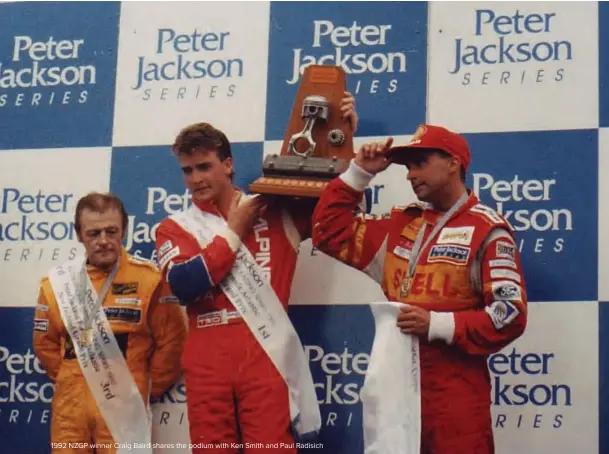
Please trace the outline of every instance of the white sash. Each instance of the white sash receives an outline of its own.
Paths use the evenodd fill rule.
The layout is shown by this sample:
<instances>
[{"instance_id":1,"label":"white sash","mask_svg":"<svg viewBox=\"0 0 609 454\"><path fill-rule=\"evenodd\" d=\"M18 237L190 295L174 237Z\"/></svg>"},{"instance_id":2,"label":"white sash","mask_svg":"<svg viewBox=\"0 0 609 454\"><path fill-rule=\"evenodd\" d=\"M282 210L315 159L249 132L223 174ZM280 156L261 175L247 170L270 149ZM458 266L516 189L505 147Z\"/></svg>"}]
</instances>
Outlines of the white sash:
<instances>
[{"instance_id":1,"label":"white sash","mask_svg":"<svg viewBox=\"0 0 609 454\"><path fill-rule=\"evenodd\" d=\"M241 244L232 271L218 284L238 311L287 384L290 401L290 412L293 428L301 441L317 435L321 427L321 416L310 368L298 335L275 292L249 250ZM204 212L193 205L184 212L174 214L171 218L194 236L202 244L210 243L216 233L226 228L226 222L218 216Z\"/></svg>"},{"instance_id":2,"label":"white sash","mask_svg":"<svg viewBox=\"0 0 609 454\"><path fill-rule=\"evenodd\" d=\"M97 293L89 277L87 280L86 303L78 301L75 282L84 263L68 262L52 269L48 275L54 291L63 321L70 336L84 377L118 449L116 454L127 454L133 452L129 448L138 443L138 452L152 454L151 437L151 421L148 409L131 374L102 307L94 315L92 327L93 331L93 343L86 348L79 344L80 333L84 330L84 318L83 303L92 308L97 298Z\"/></svg>"},{"instance_id":3,"label":"white sash","mask_svg":"<svg viewBox=\"0 0 609 454\"><path fill-rule=\"evenodd\" d=\"M419 345L417 336L403 334L396 325L397 319L400 309L405 304L390 302L379 302L369 304L375 319L375 335L366 376L360 395L362 403L364 438L364 454L385 454L397 452L404 454L420 454L421 418Z\"/></svg>"}]
</instances>

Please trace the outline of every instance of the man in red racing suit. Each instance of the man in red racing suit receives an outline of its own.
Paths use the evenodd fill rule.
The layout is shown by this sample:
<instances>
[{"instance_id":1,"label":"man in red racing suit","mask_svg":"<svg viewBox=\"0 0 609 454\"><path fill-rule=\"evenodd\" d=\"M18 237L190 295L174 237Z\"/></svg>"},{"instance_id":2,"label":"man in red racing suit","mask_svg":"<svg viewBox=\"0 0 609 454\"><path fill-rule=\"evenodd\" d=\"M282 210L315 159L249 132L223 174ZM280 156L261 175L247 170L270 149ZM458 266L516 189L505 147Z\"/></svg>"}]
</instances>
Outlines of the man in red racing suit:
<instances>
[{"instance_id":1,"label":"man in red racing suit","mask_svg":"<svg viewBox=\"0 0 609 454\"><path fill-rule=\"evenodd\" d=\"M390 149L392 138L383 144L364 145L346 172L329 184L315 209L312 235L314 247L368 274L378 282L389 300L406 303L408 307L399 315L397 324L404 332L420 336L422 407L422 454L492 454L494 450L490 404L491 385L486 357L503 348L524 333L527 317L527 298L519 254L510 225L495 211L481 203L475 194L464 187L464 175L470 160L469 147L463 138L443 128L428 125L420 127L409 146ZM378 217L355 213L364 190L377 172L385 169L391 162L408 165L408 176L419 199L430 204L417 203L392 209L386 216ZM451 206L457 208L445 218L445 227L432 231ZM420 249L415 244L422 227L424 231ZM412 275L408 273L411 259L417 264Z\"/></svg>"},{"instance_id":2,"label":"man in red racing suit","mask_svg":"<svg viewBox=\"0 0 609 454\"><path fill-rule=\"evenodd\" d=\"M238 418L243 438L249 443L282 443L293 446L294 441L289 433L290 418L287 386L271 361L226 295L217 285L232 269L239 246L244 243L269 279L283 306L287 309L300 240L309 237L310 217L295 216L289 212L271 208L256 220L252 231L242 239L227 229L224 235L217 235L211 243L203 246L189 233L171 219L164 219L157 231L158 256L164 275L179 299L187 303L189 331L182 358L187 392L191 441L195 446L201 443L240 443L234 421ZM203 211L220 215L212 204L201 203L195 200L195 205ZM214 450L208 448L201 452L236 452L235 448ZM297 453L293 447L278 452Z\"/></svg>"},{"instance_id":3,"label":"man in red racing suit","mask_svg":"<svg viewBox=\"0 0 609 454\"><path fill-rule=\"evenodd\" d=\"M232 184L232 155L229 142L223 133L205 122L184 128L173 146L195 205L199 210L225 218L227 227L207 244L202 244L172 218L163 219L156 232L157 259L163 275L175 295L187 308L189 331L182 358L186 388L188 415L193 453L213 453L260 452L260 444L278 443L279 448L266 449L270 452L295 454L297 450L291 427L289 396L286 383L237 310L218 285L233 267L238 249L244 244L265 274L283 306L287 310L300 242L310 237L310 221L314 200L292 201L288 204L274 202L265 197L249 198ZM342 106L343 116L355 130L357 120L351 95L347 93ZM244 451L237 449L238 443L244 445Z\"/></svg>"}]
</instances>

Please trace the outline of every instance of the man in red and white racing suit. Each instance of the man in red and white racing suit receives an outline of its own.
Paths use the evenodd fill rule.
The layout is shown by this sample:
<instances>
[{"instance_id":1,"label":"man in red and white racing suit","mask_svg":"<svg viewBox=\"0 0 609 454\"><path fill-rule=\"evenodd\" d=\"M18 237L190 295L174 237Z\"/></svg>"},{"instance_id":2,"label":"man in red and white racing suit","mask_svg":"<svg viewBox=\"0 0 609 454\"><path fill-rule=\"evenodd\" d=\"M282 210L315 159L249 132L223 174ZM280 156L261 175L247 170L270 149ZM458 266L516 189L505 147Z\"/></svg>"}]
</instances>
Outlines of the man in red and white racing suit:
<instances>
[{"instance_id":1,"label":"man in red and white racing suit","mask_svg":"<svg viewBox=\"0 0 609 454\"><path fill-rule=\"evenodd\" d=\"M238 249L244 244L266 276L282 305L287 310L300 242L310 237L310 220L315 200L291 201L289 208L285 203L275 203L264 197L248 197L232 184L233 164L229 141L223 133L207 123L199 123L183 129L176 139L173 150L178 159L195 206L204 213L211 213L226 220L226 227L207 244L202 244L171 217L163 220L156 231L157 259L161 270L175 295L187 308L189 331L182 358L186 388L188 415L193 453L213 453L260 452L260 444L278 443L280 447L266 450L278 453L297 453L292 431L288 388L281 375L235 307L218 285L233 269ZM347 93L342 108L345 119L356 129L357 120L351 95ZM244 451L235 447L237 442L245 445Z\"/></svg>"},{"instance_id":2,"label":"man in red and white racing suit","mask_svg":"<svg viewBox=\"0 0 609 454\"><path fill-rule=\"evenodd\" d=\"M286 211L269 209L253 224L253 230L241 239L229 229L222 235L217 235L211 243L201 247L197 240L171 219L164 220L156 231L162 270L180 300L188 303L189 334L183 352L183 365L186 383L192 444L239 442L234 420L238 419L243 437L250 443L279 443L291 444L289 403L286 384L267 355L228 298L217 285L232 269L239 246L243 243L250 251L270 281L282 304L287 309L300 240L309 237L309 219L295 216ZM220 214L212 204L201 203L195 200L195 205L203 211ZM221 450L217 452L236 452L235 448ZM295 447L280 452L296 452ZM206 448L203 452L216 452Z\"/></svg>"},{"instance_id":3,"label":"man in red and white racing suit","mask_svg":"<svg viewBox=\"0 0 609 454\"><path fill-rule=\"evenodd\" d=\"M510 225L495 211L481 203L475 194L465 188L465 174L471 158L469 148L464 138L441 127L427 125L419 127L409 146L390 148L392 140L363 146L347 171L329 184L315 209L313 220L313 245L322 251L368 274L378 282L389 300L408 304L398 318L397 325L403 332L420 336L422 408L422 454L492 454L494 449L490 404L491 385L487 363L488 355L497 352L523 334L527 319L527 297L519 254ZM409 168L408 177L419 200L426 202L392 209L386 216L378 217L355 213L364 190L376 173L385 169L392 162L405 165Z\"/></svg>"}]
</instances>

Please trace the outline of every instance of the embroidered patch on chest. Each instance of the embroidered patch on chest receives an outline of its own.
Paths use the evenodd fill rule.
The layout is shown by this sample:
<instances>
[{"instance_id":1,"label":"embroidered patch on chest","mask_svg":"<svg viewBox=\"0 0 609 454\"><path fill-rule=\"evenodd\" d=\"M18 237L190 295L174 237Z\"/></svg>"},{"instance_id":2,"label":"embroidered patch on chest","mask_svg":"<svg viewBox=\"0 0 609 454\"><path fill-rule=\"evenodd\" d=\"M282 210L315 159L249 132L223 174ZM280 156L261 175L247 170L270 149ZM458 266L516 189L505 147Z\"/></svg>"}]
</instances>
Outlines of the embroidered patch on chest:
<instances>
[{"instance_id":1,"label":"embroidered patch on chest","mask_svg":"<svg viewBox=\"0 0 609 454\"><path fill-rule=\"evenodd\" d=\"M465 226L463 227L447 227L443 228L437 241L435 242L438 244L456 244L467 245L471 244L475 227L471 226Z\"/></svg>"},{"instance_id":2,"label":"embroidered patch on chest","mask_svg":"<svg viewBox=\"0 0 609 454\"><path fill-rule=\"evenodd\" d=\"M397 244L393 250L393 253L399 257L410 260L414 243L412 240L402 237L400 237Z\"/></svg>"},{"instance_id":3,"label":"embroidered patch on chest","mask_svg":"<svg viewBox=\"0 0 609 454\"><path fill-rule=\"evenodd\" d=\"M116 298L115 300L115 304L122 305L141 305L141 300L137 298Z\"/></svg>"},{"instance_id":4,"label":"embroidered patch on chest","mask_svg":"<svg viewBox=\"0 0 609 454\"><path fill-rule=\"evenodd\" d=\"M138 289L138 282L133 282L131 283L113 283L112 286L112 292L111 290L112 295L123 295L136 294Z\"/></svg>"},{"instance_id":5,"label":"embroidered patch on chest","mask_svg":"<svg viewBox=\"0 0 609 454\"><path fill-rule=\"evenodd\" d=\"M466 265L470 255L471 249L467 247L448 245L434 245L430 250L427 260L428 263L440 262L444 262L459 265Z\"/></svg>"},{"instance_id":6,"label":"embroidered patch on chest","mask_svg":"<svg viewBox=\"0 0 609 454\"><path fill-rule=\"evenodd\" d=\"M393 249L393 253L399 257L405 259L410 260L411 256L411 249L407 249L398 245Z\"/></svg>"},{"instance_id":7,"label":"embroidered patch on chest","mask_svg":"<svg viewBox=\"0 0 609 454\"><path fill-rule=\"evenodd\" d=\"M105 307L104 311L109 322L110 321L119 321L129 323L139 323L141 319L141 315L142 313L141 309L135 309L123 307Z\"/></svg>"}]
</instances>

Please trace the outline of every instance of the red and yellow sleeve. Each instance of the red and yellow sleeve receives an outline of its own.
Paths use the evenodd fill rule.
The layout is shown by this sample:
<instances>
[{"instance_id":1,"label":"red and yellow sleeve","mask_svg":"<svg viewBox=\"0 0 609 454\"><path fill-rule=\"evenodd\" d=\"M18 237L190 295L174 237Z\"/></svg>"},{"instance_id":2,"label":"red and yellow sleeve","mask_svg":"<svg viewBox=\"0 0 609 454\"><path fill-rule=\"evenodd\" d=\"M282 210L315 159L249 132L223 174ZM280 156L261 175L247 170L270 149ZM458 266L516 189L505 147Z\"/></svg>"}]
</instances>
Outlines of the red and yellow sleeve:
<instances>
[{"instance_id":1,"label":"red and yellow sleeve","mask_svg":"<svg viewBox=\"0 0 609 454\"><path fill-rule=\"evenodd\" d=\"M385 216L379 217L357 212L365 189L372 177L360 168L352 161L348 170L339 177L330 182L322 194L313 213L312 240L314 247L348 265L365 272L378 282L381 282L385 255L386 243L391 222L390 218Z\"/></svg>"}]
</instances>

